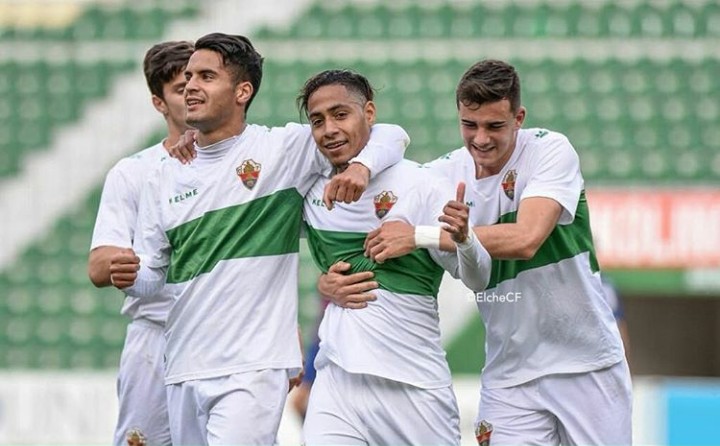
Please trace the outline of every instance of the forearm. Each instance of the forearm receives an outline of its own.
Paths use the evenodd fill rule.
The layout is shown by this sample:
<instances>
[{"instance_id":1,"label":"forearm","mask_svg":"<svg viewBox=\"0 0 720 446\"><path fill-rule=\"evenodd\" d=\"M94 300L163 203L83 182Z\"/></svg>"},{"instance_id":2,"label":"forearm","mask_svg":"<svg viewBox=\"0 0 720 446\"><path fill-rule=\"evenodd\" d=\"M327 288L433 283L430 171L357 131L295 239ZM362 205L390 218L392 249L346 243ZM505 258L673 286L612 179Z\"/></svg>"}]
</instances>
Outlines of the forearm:
<instances>
[{"instance_id":1,"label":"forearm","mask_svg":"<svg viewBox=\"0 0 720 446\"><path fill-rule=\"evenodd\" d=\"M497 259L529 259L533 257L539 246L528 236L529 232L521 228L518 224L511 223L486 226L477 226L472 228L479 241L492 258ZM455 251L455 244L448 233L442 231L440 239L440 249L447 252L451 252Z\"/></svg>"},{"instance_id":2,"label":"forearm","mask_svg":"<svg viewBox=\"0 0 720 446\"><path fill-rule=\"evenodd\" d=\"M467 287L474 291L483 291L487 286L489 281L491 270L491 256L483 246L473 232L471 232L466 242L457 245L458 272L458 276Z\"/></svg>"},{"instance_id":3,"label":"forearm","mask_svg":"<svg viewBox=\"0 0 720 446\"><path fill-rule=\"evenodd\" d=\"M369 142L357 156L349 161L352 163L360 163L369 169L371 178L384 170L400 161L403 158L406 148L410 141L409 137L402 127L396 125L384 124L375 124L372 128Z\"/></svg>"},{"instance_id":4,"label":"forearm","mask_svg":"<svg viewBox=\"0 0 720 446\"><path fill-rule=\"evenodd\" d=\"M165 284L166 280L166 268L155 268L146 266L141 260L141 265L138 271L136 280L132 286L122 290L133 297L146 298L151 297L159 293Z\"/></svg>"}]
</instances>

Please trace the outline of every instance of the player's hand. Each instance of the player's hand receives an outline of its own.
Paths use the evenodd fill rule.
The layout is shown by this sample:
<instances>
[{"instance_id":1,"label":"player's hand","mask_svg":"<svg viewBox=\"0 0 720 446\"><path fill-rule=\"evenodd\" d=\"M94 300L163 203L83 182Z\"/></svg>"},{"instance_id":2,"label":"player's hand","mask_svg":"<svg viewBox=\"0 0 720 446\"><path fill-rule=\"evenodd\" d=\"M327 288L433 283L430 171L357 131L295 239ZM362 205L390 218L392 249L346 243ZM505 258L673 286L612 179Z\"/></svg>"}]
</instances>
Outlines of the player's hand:
<instances>
[{"instance_id":1,"label":"player's hand","mask_svg":"<svg viewBox=\"0 0 720 446\"><path fill-rule=\"evenodd\" d=\"M366 238L364 245L365 252L365 256L370 258L374 261L381 263L389 259L394 258L410 253L416 248L415 241L415 227L401 221L390 221L385 223L379 228L369 233Z\"/></svg>"},{"instance_id":2,"label":"player's hand","mask_svg":"<svg viewBox=\"0 0 720 446\"><path fill-rule=\"evenodd\" d=\"M114 254L110 259L110 280L113 286L119 289L123 289L133 285L137 277L137 272L140 267L140 259L132 249L125 248Z\"/></svg>"},{"instance_id":3,"label":"player's hand","mask_svg":"<svg viewBox=\"0 0 720 446\"><path fill-rule=\"evenodd\" d=\"M344 172L335 175L325 187L323 201L327 209L332 209L335 202L343 202L348 204L359 200L368 185L370 177L370 172L368 168L360 163L351 163Z\"/></svg>"},{"instance_id":4,"label":"player's hand","mask_svg":"<svg viewBox=\"0 0 720 446\"><path fill-rule=\"evenodd\" d=\"M288 394L294 388L300 386L304 377L304 368L302 368L298 374L298 375L289 379L289 381Z\"/></svg>"},{"instance_id":5,"label":"player's hand","mask_svg":"<svg viewBox=\"0 0 720 446\"><path fill-rule=\"evenodd\" d=\"M194 147L194 143L196 139L197 130L188 130L182 135L181 135L176 144L171 147L168 151L171 157L178 159L183 164L189 164L196 156L196 152Z\"/></svg>"},{"instance_id":6,"label":"player's hand","mask_svg":"<svg viewBox=\"0 0 720 446\"><path fill-rule=\"evenodd\" d=\"M320 276L317 287L320 294L326 297L334 304L344 308L355 309L361 309L367 307L367 302L376 300L376 296L370 292L378 287L377 282L371 280L374 276L373 272L369 271L350 274L345 274L352 266L346 262L338 262L331 266L327 273Z\"/></svg>"},{"instance_id":7,"label":"player's hand","mask_svg":"<svg viewBox=\"0 0 720 446\"><path fill-rule=\"evenodd\" d=\"M441 228L448 232L455 243L462 243L466 241L469 235L469 208L464 201L465 190L466 186L464 182L459 182L457 188L456 199L448 202L443 210L444 214L437 219L445 225Z\"/></svg>"}]
</instances>

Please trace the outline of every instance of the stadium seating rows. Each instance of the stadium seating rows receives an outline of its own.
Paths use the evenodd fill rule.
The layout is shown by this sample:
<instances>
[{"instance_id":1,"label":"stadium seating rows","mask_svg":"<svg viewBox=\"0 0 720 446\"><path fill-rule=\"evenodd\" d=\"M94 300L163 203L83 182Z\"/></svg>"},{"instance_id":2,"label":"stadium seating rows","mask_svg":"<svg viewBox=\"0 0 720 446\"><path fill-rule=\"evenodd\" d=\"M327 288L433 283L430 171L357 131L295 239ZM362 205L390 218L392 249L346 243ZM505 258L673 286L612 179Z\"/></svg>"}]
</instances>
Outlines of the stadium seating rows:
<instances>
[{"instance_id":1,"label":"stadium seating rows","mask_svg":"<svg viewBox=\"0 0 720 446\"><path fill-rule=\"evenodd\" d=\"M80 17L67 26L61 27L47 27L43 26L31 27L10 24L0 27L0 38L4 41L22 40L51 41L127 40L156 40L161 38L168 24L176 19L195 16L199 9L199 3L190 1L171 1L146 0L141 8L130 4L118 7L96 6L91 5L85 9Z\"/></svg>"},{"instance_id":2,"label":"stadium seating rows","mask_svg":"<svg viewBox=\"0 0 720 446\"><path fill-rule=\"evenodd\" d=\"M98 62L92 63L71 61L61 64L52 64L44 62L30 62L0 61L0 94L5 100L0 103L0 131L3 136L0 140L0 176L14 174L18 172L23 154L29 151L47 147L51 140L54 128L75 121L81 116L83 108L87 101L105 95L117 74L138 67L124 62Z\"/></svg>"},{"instance_id":3,"label":"stadium seating rows","mask_svg":"<svg viewBox=\"0 0 720 446\"><path fill-rule=\"evenodd\" d=\"M313 38L357 39L454 38L484 37L501 38L575 37L588 38L647 38L666 37L687 38L720 36L720 6L715 2L542 2L523 4L496 2L459 3L439 2L430 7L408 2L396 6L392 4L348 5L338 6L329 2L317 3L288 29L280 30L266 28L260 31L259 37L278 39Z\"/></svg>"}]
</instances>

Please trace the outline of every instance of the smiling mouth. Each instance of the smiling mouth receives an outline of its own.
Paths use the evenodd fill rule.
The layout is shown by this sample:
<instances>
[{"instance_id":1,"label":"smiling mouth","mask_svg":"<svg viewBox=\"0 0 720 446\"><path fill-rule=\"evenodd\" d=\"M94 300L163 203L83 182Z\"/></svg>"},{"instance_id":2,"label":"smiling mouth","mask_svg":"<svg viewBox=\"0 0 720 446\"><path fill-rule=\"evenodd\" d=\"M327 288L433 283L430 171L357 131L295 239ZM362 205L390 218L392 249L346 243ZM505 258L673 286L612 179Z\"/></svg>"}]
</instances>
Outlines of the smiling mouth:
<instances>
[{"instance_id":1,"label":"smiling mouth","mask_svg":"<svg viewBox=\"0 0 720 446\"><path fill-rule=\"evenodd\" d=\"M335 142L329 143L324 146L326 150L331 151L337 150L338 149L345 145L346 141L339 141Z\"/></svg>"},{"instance_id":2,"label":"smiling mouth","mask_svg":"<svg viewBox=\"0 0 720 446\"><path fill-rule=\"evenodd\" d=\"M187 100L186 101L186 106L189 108L199 105L203 103L204 102L198 99L189 99Z\"/></svg>"},{"instance_id":3,"label":"smiling mouth","mask_svg":"<svg viewBox=\"0 0 720 446\"><path fill-rule=\"evenodd\" d=\"M493 150L495 148L493 147L488 147L482 148L475 146L474 149L475 150L481 153L487 153Z\"/></svg>"}]
</instances>

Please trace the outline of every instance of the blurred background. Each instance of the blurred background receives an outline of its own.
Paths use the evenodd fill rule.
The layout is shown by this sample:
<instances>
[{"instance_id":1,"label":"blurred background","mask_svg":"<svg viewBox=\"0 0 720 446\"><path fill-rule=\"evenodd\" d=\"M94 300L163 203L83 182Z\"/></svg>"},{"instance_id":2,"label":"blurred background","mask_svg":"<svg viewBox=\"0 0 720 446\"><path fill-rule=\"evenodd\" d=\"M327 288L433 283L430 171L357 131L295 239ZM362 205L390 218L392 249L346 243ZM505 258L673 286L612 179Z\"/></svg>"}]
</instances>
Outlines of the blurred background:
<instances>
[{"instance_id":1,"label":"blurred background","mask_svg":"<svg viewBox=\"0 0 720 446\"><path fill-rule=\"evenodd\" d=\"M119 159L157 142L165 134L162 118L153 110L141 70L141 59L148 47L162 40L193 40L213 31L248 35L266 58L263 85L249 113L249 121L274 126L301 119L293 101L305 78L321 69L344 67L364 73L376 87L379 121L403 124L413 141L407 157L425 162L461 146L453 90L465 68L484 57L507 59L519 69L528 116L525 127L543 127L565 133L580 154L601 267L621 297L629 338L635 394L634 432L636 444L720 445L720 31L720 4L714 0L517 0L513 1L427 0L268 0L263 2L244 0L0 0L0 209L3 227L0 248L0 444L110 444L116 409L114 381L127 322L119 313L123 294L113 289L96 290L87 279L86 260L104 174ZM475 444L471 433L484 357L482 324L465 289L448 280L440 297L442 328L461 409L465 444ZM301 316L309 340L320 307L313 287L318 273L303 248ZM298 444L298 419L288 411L281 430L280 444Z\"/></svg>"}]
</instances>

